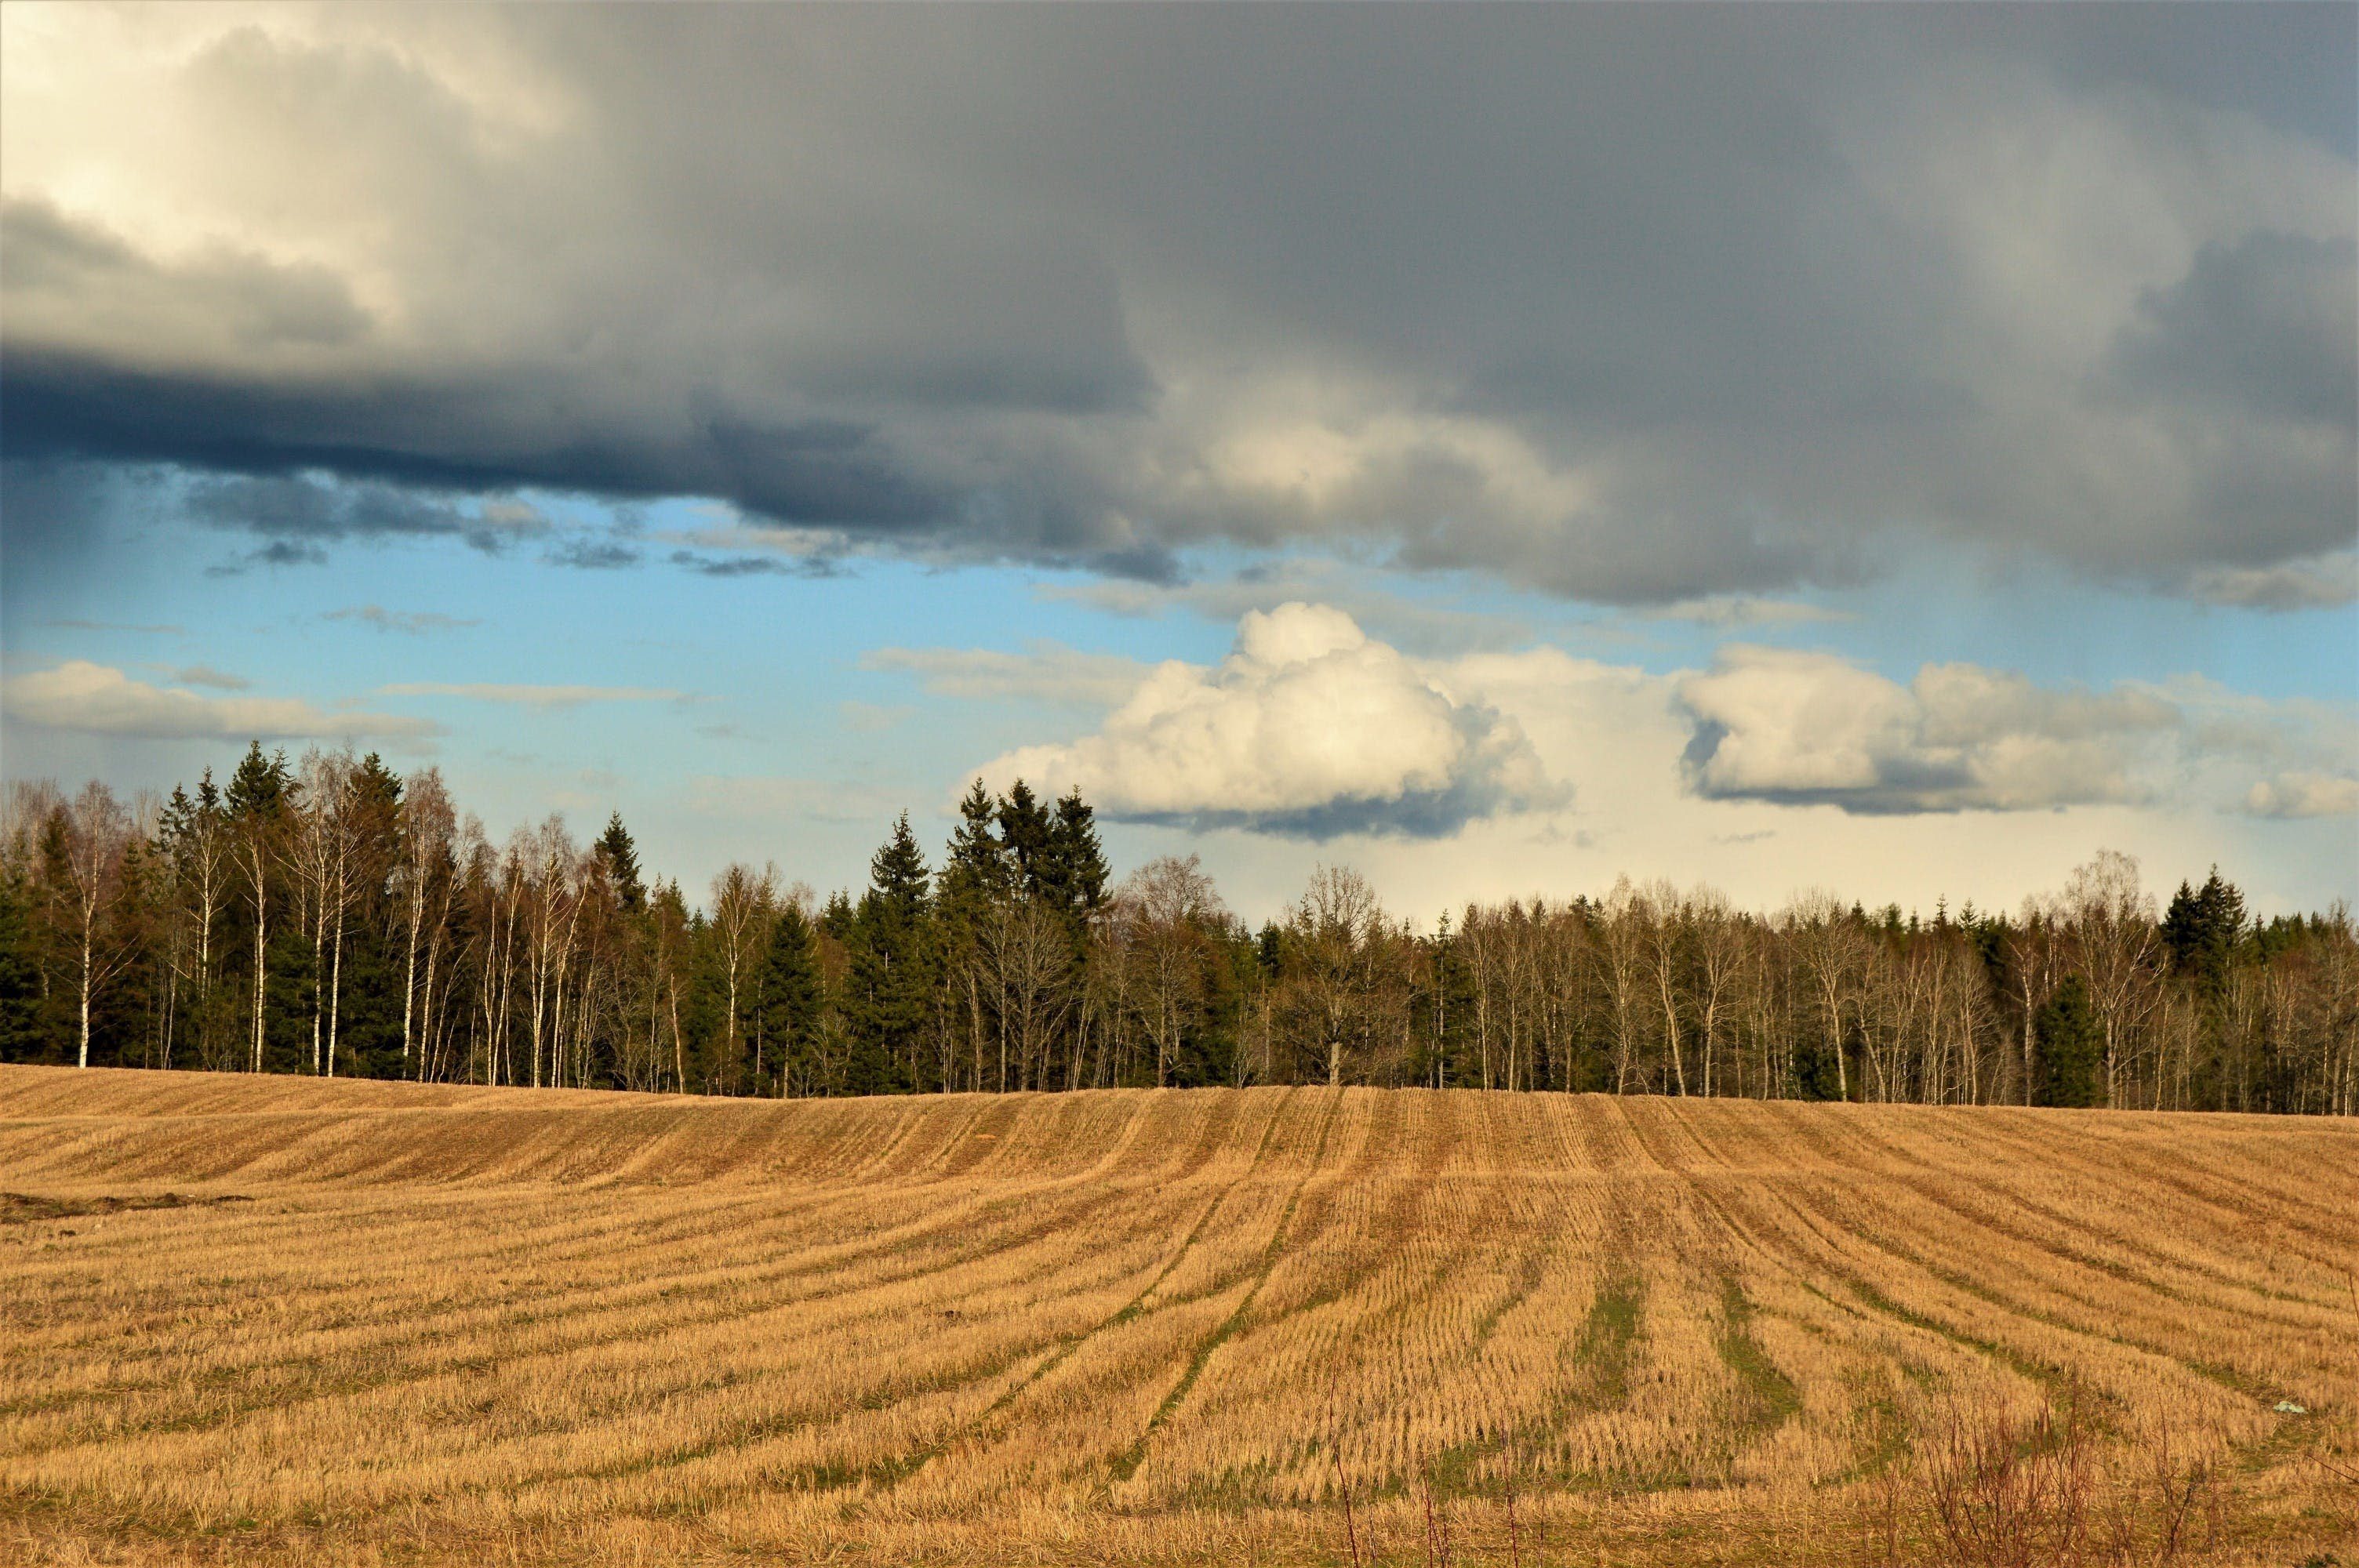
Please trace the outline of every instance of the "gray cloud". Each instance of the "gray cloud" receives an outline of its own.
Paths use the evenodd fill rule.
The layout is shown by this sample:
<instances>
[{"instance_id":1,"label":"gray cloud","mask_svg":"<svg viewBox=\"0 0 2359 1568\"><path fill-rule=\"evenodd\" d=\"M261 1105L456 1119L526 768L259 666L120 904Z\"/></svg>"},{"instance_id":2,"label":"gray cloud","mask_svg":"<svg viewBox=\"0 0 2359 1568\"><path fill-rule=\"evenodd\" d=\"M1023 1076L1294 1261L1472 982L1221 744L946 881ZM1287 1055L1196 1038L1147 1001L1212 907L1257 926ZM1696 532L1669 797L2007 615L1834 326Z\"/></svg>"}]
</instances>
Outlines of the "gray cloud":
<instances>
[{"instance_id":1,"label":"gray cloud","mask_svg":"<svg viewBox=\"0 0 2359 1568\"><path fill-rule=\"evenodd\" d=\"M621 568L636 565L641 558L640 551L632 546L613 541L592 538L574 538L560 542L544 555L543 559L549 564L582 569L598 570Z\"/></svg>"},{"instance_id":2,"label":"gray cloud","mask_svg":"<svg viewBox=\"0 0 2359 1568\"><path fill-rule=\"evenodd\" d=\"M0 412L13 457L177 464L214 473L198 514L259 533L284 559L354 538L446 534L495 547L469 498L535 488L614 497L712 496L762 524L955 558L1025 559L1162 581L1191 545L1308 546L1422 567L1471 568L1590 600L1729 602L1873 576L1923 535L2182 590L2212 568L2262 571L2348 545L2354 505L2352 150L2354 100L2350 8L2191 6L2081 11L1656 8L548 11L306 13L270 32L201 24L158 93L177 114L105 210L72 208L51 166L15 157L1 225ZM577 539L552 546L561 564L625 564L628 546ZM717 574L765 570L741 551L682 563ZM157 238L165 197L197 243Z\"/></svg>"},{"instance_id":3,"label":"gray cloud","mask_svg":"<svg viewBox=\"0 0 2359 1568\"><path fill-rule=\"evenodd\" d=\"M2206 568L2193 575L2189 589L2195 597L2216 604L2277 611L2327 608L2347 604L2359 598L2359 552L2345 551L2259 568Z\"/></svg>"},{"instance_id":4,"label":"gray cloud","mask_svg":"<svg viewBox=\"0 0 2359 1568\"><path fill-rule=\"evenodd\" d=\"M1778 600L1745 595L1720 595L1666 605L1648 612L1653 619L1685 622L1723 631L1758 626L1782 626L1842 622L1853 618L1846 612L1802 601Z\"/></svg>"},{"instance_id":5,"label":"gray cloud","mask_svg":"<svg viewBox=\"0 0 2359 1568\"><path fill-rule=\"evenodd\" d=\"M671 563L708 577L729 578L757 576L784 576L806 578L826 578L838 575L840 569L833 558L822 556L755 555L711 556L687 550L675 550L669 557Z\"/></svg>"},{"instance_id":6,"label":"gray cloud","mask_svg":"<svg viewBox=\"0 0 2359 1568\"><path fill-rule=\"evenodd\" d=\"M190 486L179 505L187 515L206 525L258 535L271 541L260 556L277 565L317 558L321 543L408 536L454 535L482 552L496 554L516 540L548 533L549 524L535 509L502 496L474 503L467 498L381 481L342 482L320 472L302 474L201 478Z\"/></svg>"},{"instance_id":7,"label":"gray cloud","mask_svg":"<svg viewBox=\"0 0 2359 1568\"><path fill-rule=\"evenodd\" d=\"M2260 230L2232 243L2209 242L2197 254L2187 276L2168 288L2149 290L2141 299L2137 322L2125 335L2117 351L2125 379L2232 411L2245 410L2344 430L2359 419L2359 275L2354 243Z\"/></svg>"}]
</instances>

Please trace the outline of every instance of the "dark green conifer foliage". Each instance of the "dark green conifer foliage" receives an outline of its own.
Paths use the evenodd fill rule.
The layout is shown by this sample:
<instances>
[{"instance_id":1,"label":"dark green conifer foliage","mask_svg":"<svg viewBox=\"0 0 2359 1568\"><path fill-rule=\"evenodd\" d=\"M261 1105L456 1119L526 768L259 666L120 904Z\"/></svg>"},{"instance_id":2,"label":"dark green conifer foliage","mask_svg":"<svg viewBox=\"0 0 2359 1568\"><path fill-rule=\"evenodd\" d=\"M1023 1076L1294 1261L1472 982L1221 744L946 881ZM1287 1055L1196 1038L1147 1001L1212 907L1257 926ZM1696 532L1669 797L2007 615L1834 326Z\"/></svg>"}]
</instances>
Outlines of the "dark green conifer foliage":
<instances>
[{"instance_id":1,"label":"dark green conifer foliage","mask_svg":"<svg viewBox=\"0 0 2359 1568\"><path fill-rule=\"evenodd\" d=\"M0 866L0 1061L19 1062L41 1059L43 1041L39 1023L40 978L36 958L33 890L25 877L13 866Z\"/></svg>"},{"instance_id":2,"label":"dark green conifer foliage","mask_svg":"<svg viewBox=\"0 0 2359 1568\"><path fill-rule=\"evenodd\" d=\"M348 872L354 898L342 930L341 961L331 977L340 989L337 1000L339 1072L393 1076L400 1068L399 973L391 939L396 923L387 881L401 855L400 801L404 785L374 752L364 758L347 781L343 810L353 827Z\"/></svg>"},{"instance_id":3,"label":"dark green conifer foliage","mask_svg":"<svg viewBox=\"0 0 2359 1568\"><path fill-rule=\"evenodd\" d=\"M646 893L635 843L617 811L611 814L609 823L594 848L615 891L621 907L625 914L636 914L645 908Z\"/></svg>"},{"instance_id":4,"label":"dark green conifer foliage","mask_svg":"<svg viewBox=\"0 0 2359 1568\"><path fill-rule=\"evenodd\" d=\"M2101 1104L2103 1087L2101 1075L2102 1036L2084 982L2076 975L2068 976L2034 1018L2038 1069L2038 1102L2043 1106L2084 1108Z\"/></svg>"},{"instance_id":5,"label":"dark green conifer foliage","mask_svg":"<svg viewBox=\"0 0 2359 1568\"><path fill-rule=\"evenodd\" d=\"M1104 905L1110 872L1094 824L1094 812L1075 787L1059 800L1049 827L1038 880L1040 892L1053 906L1082 922Z\"/></svg>"},{"instance_id":6,"label":"dark green conifer foliage","mask_svg":"<svg viewBox=\"0 0 2359 1568\"><path fill-rule=\"evenodd\" d=\"M2192 890L2182 881L2160 925L2160 935L2170 955L2172 973L2192 979L2207 999L2216 999L2224 989L2228 971L2245 925L2245 904L2240 891L2222 879L2215 865L2200 891Z\"/></svg>"},{"instance_id":7,"label":"dark green conifer foliage","mask_svg":"<svg viewBox=\"0 0 2359 1568\"><path fill-rule=\"evenodd\" d=\"M283 750L266 759L258 742L254 741L234 773L226 794L226 803L231 816L245 819L275 818L284 808L292 780Z\"/></svg>"},{"instance_id":8,"label":"dark green conifer foliage","mask_svg":"<svg viewBox=\"0 0 2359 1568\"><path fill-rule=\"evenodd\" d=\"M1026 892L1038 893L1050 841L1051 821L1049 810L1038 800L1026 782L1018 778L997 807L1001 840L1016 877Z\"/></svg>"},{"instance_id":9,"label":"dark green conifer foliage","mask_svg":"<svg viewBox=\"0 0 2359 1568\"><path fill-rule=\"evenodd\" d=\"M940 879L944 906L954 909L1004 892L1010 879L1010 863L1006 849L994 832L999 807L978 777L960 804L961 825L952 833Z\"/></svg>"},{"instance_id":10,"label":"dark green conifer foliage","mask_svg":"<svg viewBox=\"0 0 2359 1568\"><path fill-rule=\"evenodd\" d=\"M758 989L765 1014L764 1024L779 1059L781 1078L790 1088L807 1074L823 996L815 928L799 903L788 900L776 922L765 957Z\"/></svg>"},{"instance_id":11,"label":"dark green conifer foliage","mask_svg":"<svg viewBox=\"0 0 2359 1568\"><path fill-rule=\"evenodd\" d=\"M1280 976L1283 967L1283 937L1279 928L1274 921L1266 921L1256 940L1256 957L1264 979L1275 979Z\"/></svg>"},{"instance_id":12,"label":"dark green conifer foliage","mask_svg":"<svg viewBox=\"0 0 2359 1568\"><path fill-rule=\"evenodd\" d=\"M846 1018L851 1046L846 1086L855 1094L906 1092L919 1087L916 1063L930 1000L934 946L928 914L929 873L904 812L897 820L892 836L872 860L872 881L856 912L849 943L852 962Z\"/></svg>"}]
</instances>

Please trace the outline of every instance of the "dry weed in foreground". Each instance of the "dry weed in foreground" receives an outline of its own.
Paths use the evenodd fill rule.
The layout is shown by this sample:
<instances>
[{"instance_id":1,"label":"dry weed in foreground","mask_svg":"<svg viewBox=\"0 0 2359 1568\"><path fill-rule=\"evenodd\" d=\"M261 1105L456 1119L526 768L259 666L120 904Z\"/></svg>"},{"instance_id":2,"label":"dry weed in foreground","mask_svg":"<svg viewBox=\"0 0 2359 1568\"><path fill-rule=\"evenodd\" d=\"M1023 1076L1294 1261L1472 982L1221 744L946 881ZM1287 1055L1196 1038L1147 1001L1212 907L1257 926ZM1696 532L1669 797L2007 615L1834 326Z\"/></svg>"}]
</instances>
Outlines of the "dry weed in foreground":
<instances>
[{"instance_id":1,"label":"dry weed in foreground","mask_svg":"<svg viewBox=\"0 0 2359 1568\"><path fill-rule=\"evenodd\" d=\"M760 1104L403 1085L0 1067L0 1562L202 1564L821 1563L1775 1565L2296 1564L2354 1552L2359 1127L2321 1120L1299 1088Z\"/></svg>"}]
</instances>

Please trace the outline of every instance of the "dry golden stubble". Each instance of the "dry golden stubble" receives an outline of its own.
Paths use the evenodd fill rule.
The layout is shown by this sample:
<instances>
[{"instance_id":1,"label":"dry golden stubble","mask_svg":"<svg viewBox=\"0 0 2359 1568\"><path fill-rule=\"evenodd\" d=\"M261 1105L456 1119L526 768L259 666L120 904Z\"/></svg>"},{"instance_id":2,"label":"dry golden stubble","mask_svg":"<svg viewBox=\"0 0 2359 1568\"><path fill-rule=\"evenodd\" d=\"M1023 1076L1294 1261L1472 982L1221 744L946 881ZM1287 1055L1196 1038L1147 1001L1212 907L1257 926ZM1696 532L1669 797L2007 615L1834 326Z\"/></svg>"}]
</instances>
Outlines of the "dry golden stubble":
<instances>
[{"instance_id":1,"label":"dry golden stubble","mask_svg":"<svg viewBox=\"0 0 2359 1568\"><path fill-rule=\"evenodd\" d=\"M0 1086L0 1558L35 1563L2153 1563L2351 1561L2359 1381L2359 1130L2341 1122L1299 1088L791 1104L6 1067Z\"/></svg>"}]
</instances>

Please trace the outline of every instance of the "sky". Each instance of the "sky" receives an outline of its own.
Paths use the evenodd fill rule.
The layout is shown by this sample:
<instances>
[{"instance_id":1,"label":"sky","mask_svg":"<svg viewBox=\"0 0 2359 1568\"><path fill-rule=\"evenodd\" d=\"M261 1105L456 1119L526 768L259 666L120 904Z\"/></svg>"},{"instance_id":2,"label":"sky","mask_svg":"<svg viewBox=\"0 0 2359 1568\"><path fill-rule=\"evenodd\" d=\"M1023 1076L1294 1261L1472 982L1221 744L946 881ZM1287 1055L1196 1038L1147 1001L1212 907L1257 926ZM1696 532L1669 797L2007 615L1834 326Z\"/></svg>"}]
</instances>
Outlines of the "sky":
<instances>
[{"instance_id":1,"label":"sky","mask_svg":"<svg viewBox=\"0 0 2359 1568\"><path fill-rule=\"evenodd\" d=\"M1419 925L1470 899L1602 892L1618 876L1711 883L1759 908L1821 886L1870 904L2016 906L2104 848L2134 854L2159 892L2217 864L2269 913L2359 898L2359 11L2350 5L1679 6L0 7L0 772L160 790L266 745L351 747L441 773L496 838L557 810L585 838L619 809L651 864L696 894L733 859L826 889L853 884L900 809L937 853L968 780L1084 791L1118 869L1196 853L1247 919L1278 913L1320 862L1350 862Z\"/></svg>"}]
</instances>

